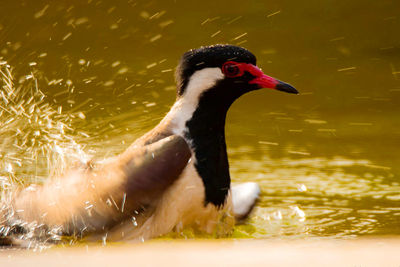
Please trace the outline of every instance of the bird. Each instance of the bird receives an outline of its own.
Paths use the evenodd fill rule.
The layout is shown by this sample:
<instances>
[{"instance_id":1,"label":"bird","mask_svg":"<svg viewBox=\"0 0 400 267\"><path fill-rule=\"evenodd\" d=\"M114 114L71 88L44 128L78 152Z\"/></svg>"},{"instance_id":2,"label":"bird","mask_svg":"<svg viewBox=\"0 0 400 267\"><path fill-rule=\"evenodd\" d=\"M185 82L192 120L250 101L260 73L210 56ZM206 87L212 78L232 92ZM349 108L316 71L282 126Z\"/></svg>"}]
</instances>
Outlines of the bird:
<instances>
[{"instance_id":1,"label":"bird","mask_svg":"<svg viewBox=\"0 0 400 267\"><path fill-rule=\"evenodd\" d=\"M230 235L234 225L248 216L259 198L260 189L257 183L249 182L232 187L225 136L225 123L228 110L235 100L246 93L264 88L273 89L298 95L297 90L289 84L266 75L257 65L255 55L245 48L228 44L218 44L190 50L183 54L176 69L176 100L164 118L151 130L136 140L120 155L102 162L89 161L72 169L57 179L53 179L41 186L33 186L15 191L8 209L2 211L2 217L7 219L9 230L21 238L33 229L43 235L53 233L91 238L102 238L106 235L107 240L146 240L188 228L204 233L218 235Z\"/></svg>"}]
</instances>

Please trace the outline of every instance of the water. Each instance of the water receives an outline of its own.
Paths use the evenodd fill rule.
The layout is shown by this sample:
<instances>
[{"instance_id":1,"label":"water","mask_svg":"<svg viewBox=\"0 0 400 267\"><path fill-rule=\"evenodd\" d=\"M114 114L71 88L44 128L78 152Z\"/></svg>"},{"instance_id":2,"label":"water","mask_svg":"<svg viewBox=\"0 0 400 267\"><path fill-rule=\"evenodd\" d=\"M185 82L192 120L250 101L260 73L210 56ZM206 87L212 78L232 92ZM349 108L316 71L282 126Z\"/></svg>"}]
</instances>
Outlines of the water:
<instances>
[{"instance_id":1,"label":"water","mask_svg":"<svg viewBox=\"0 0 400 267\"><path fill-rule=\"evenodd\" d=\"M13 133L20 129L23 134L15 135L1 128L1 175L4 187L11 180L18 183L42 182L55 172L61 172L70 160L92 155L99 159L120 153L136 138L157 124L174 100L174 69L181 54L191 48L217 43L229 43L241 45L251 50L258 58L258 65L268 74L293 84L302 94L298 96L263 90L244 96L235 103L228 114L227 141L233 182L256 181L262 186L262 196L258 207L247 225L237 227L233 237L282 238L324 237L331 238L347 238L366 235L392 235L400 233L400 160L398 149L400 142L400 38L398 32L400 24L400 4L396 1L309 1L300 3L286 0L245 2L241 1L95 1L19 1L0 2L0 61L7 61L13 74L14 88L20 88L17 101L8 107L0 98L0 104L8 110L24 100L24 109L32 93L39 108L32 111L37 123L29 124L22 114L2 112L1 124L12 118L15 122L7 129Z\"/></svg>"}]
</instances>

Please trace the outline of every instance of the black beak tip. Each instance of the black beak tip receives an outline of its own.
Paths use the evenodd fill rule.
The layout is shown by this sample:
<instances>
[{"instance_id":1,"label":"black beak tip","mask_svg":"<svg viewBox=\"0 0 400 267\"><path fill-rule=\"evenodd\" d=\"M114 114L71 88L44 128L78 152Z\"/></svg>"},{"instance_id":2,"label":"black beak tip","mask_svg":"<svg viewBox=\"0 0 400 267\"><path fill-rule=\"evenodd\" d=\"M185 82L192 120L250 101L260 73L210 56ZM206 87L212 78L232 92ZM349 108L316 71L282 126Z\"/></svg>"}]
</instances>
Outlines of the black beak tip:
<instances>
[{"instance_id":1,"label":"black beak tip","mask_svg":"<svg viewBox=\"0 0 400 267\"><path fill-rule=\"evenodd\" d=\"M291 85L284 82L278 81L280 82L276 85L275 89L281 91L293 94L299 94L299 92L292 86Z\"/></svg>"}]
</instances>

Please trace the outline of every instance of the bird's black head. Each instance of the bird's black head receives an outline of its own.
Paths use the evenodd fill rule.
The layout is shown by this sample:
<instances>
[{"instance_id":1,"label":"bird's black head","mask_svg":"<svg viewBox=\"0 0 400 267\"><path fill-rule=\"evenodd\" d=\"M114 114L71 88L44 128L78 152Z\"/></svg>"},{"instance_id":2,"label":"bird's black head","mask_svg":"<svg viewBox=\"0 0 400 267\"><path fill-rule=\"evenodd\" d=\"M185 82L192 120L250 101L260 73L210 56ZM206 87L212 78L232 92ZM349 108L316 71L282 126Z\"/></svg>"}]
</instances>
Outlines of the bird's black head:
<instances>
[{"instance_id":1,"label":"bird's black head","mask_svg":"<svg viewBox=\"0 0 400 267\"><path fill-rule=\"evenodd\" d=\"M183 55L176 71L177 91L178 97L183 95L188 89L191 80L197 79L195 87L199 90L204 91L208 90L207 85L211 85L211 87L228 88L230 90L225 92L227 97L231 96L236 98L244 93L261 88L269 88L292 93L298 93L296 89L289 85L266 75L256 66L256 57L249 51L241 47L230 45L212 45L190 50ZM199 74L200 70L205 73ZM201 82L206 83L202 86Z\"/></svg>"}]
</instances>

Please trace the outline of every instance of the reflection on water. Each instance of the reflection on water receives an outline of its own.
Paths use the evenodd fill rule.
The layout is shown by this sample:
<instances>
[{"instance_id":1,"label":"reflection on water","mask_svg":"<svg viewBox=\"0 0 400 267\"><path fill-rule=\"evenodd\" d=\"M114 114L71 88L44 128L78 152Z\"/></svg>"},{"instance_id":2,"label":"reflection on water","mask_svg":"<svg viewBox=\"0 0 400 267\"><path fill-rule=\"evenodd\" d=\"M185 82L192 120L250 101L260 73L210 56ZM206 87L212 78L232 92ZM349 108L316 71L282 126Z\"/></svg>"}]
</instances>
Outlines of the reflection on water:
<instances>
[{"instance_id":1,"label":"reflection on water","mask_svg":"<svg viewBox=\"0 0 400 267\"><path fill-rule=\"evenodd\" d=\"M367 2L359 0L343 3L324 1L295 2L287 0L273 0L244 5L242 1L203 1L201 6L190 1L48 1L1 1L0 8L7 15L0 19L0 53L2 84L0 99L0 182L3 188L12 183L41 182L54 173L61 172L71 161L92 155L101 159L119 153L138 137L156 124L164 115L174 100L173 72L179 56L187 49L213 43L230 43L244 45L257 55L258 63L266 73L291 83L302 93L297 97L264 90L243 97L233 105L228 115L227 138L233 182L256 181L262 186L262 198L249 224L236 227L235 237L348 237L370 234L400 234L400 194L398 148L400 144L400 87L399 76L400 62L398 1L383 1ZM12 66L14 78L11 82L5 60Z\"/></svg>"},{"instance_id":2,"label":"reflection on water","mask_svg":"<svg viewBox=\"0 0 400 267\"><path fill-rule=\"evenodd\" d=\"M369 234L399 234L400 212L399 202L400 198L400 184L395 182L388 184L384 181L388 173L385 167L375 165L368 160L353 160L340 157L330 158L318 158L296 159L292 158L272 159L266 155L262 157L260 161L255 161L246 157L244 152L253 148L242 148L237 151L231 149L230 153L235 159L232 169L235 181L252 180L256 181L261 185L263 192L260 203L250 224L254 226L253 236L261 237L280 236L301 237L306 235L316 237L326 236L335 237L348 237Z\"/></svg>"}]
</instances>

